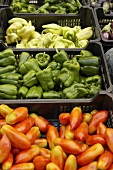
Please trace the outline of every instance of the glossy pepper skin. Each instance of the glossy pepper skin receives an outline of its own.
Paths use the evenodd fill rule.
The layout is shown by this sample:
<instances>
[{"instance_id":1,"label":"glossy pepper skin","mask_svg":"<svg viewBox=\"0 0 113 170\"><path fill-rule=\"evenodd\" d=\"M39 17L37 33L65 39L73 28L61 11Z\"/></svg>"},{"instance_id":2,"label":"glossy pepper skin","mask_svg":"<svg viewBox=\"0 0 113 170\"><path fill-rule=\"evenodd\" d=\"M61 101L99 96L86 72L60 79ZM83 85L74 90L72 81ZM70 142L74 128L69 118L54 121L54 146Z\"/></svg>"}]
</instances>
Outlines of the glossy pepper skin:
<instances>
[{"instance_id":1,"label":"glossy pepper skin","mask_svg":"<svg viewBox=\"0 0 113 170\"><path fill-rule=\"evenodd\" d=\"M54 163L62 170L63 170L64 166L64 162L63 151L61 147L59 146L55 146L51 151L50 157L50 161Z\"/></svg>"},{"instance_id":2,"label":"glossy pepper skin","mask_svg":"<svg viewBox=\"0 0 113 170\"><path fill-rule=\"evenodd\" d=\"M9 107L9 106L5 104L1 104L0 107L0 113L4 118L10 113L14 110L13 109Z\"/></svg>"},{"instance_id":3,"label":"glossy pepper skin","mask_svg":"<svg viewBox=\"0 0 113 170\"><path fill-rule=\"evenodd\" d=\"M59 116L59 120L62 125L67 125L69 122L70 117L70 113L61 113Z\"/></svg>"},{"instance_id":4,"label":"glossy pepper skin","mask_svg":"<svg viewBox=\"0 0 113 170\"><path fill-rule=\"evenodd\" d=\"M105 137L107 144L107 145L111 152L113 152L113 129L111 128L107 128L106 130Z\"/></svg>"},{"instance_id":5,"label":"glossy pepper skin","mask_svg":"<svg viewBox=\"0 0 113 170\"><path fill-rule=\"evenodd\" d=\"M92 118L92 115L89 113L83 113L82 116L82 122L87 122L85 123L89 124Z\"/></svg>"},{"instance_id":6,"label":"glossy pepper skin","mask_svg":"<svg viewBox=\"0 0 113 170\"><path fill-rule=\"evenodd\" d=\"M44 148L45 147L46 149L47 145L47 139L43 138L37 138L34 142L34 144L39 146L40 148Z\"/></svg>"},{"instance_id":7,"label":"glossy pepper skin","mask_svg":"<svg viewBox=\"0 0 113 170\"><path fill-rule=\"evenodd\" d=\"M50 162L50 160L43 156L37 156L33 159L33 163L35 167L35 170L45 170L46 169L46 165Z\"/></svg>"},{"instance_id":8,"label":"glossy pepper skin","mask_svg":"<svg viewBox=\"0 0 113 170\"><path fill-rule=\"evenodd\" d=\"M100 122L97 128L97 134L100 135L102 135L105 139L105 135L107 127L101 122Z\"/></svg>"},{"instance_id":9,"label":"glossy pepper skin","mask_svg":"<svg viewBox=\"0 0 113 170\"><path fill-rule=\"evenodd\" d=\"M28 138L21 132L20 132L11 126L9 125L4 125L3 127L2 125L1 132L2 134L6 133L6 134L10 140L12 144L12 146L13 146L18 149L29 149L31 146L31 144Z\"/></svg>"},{"instance_id":10,"label":"glossy pepper skin","mask_svg":"<svg viewBox=\"0 0 113 170\"><path fill-rule=\"evenodd\" d=\"M26 98L30 98L33 99L31 98L41 99L43 92L43 90L41 86L32 86L28 91L26 95Z\"/></svg>"},{"instance_id":11,"label":"glossy pepper skin","mask_svg":"<svg viewBox=\"0 0 113 170\"><path fill-rule=\"evenodd\" d=\"M72 130L70 125L69 123L66 127L65 132L65 136L64 134L66 140L67 139L73 140L75 137L74 130Z\"/></svg>"},{"instance_id":12,"label":"glossy pepper skin","mask_svg":"<svg viewBox=\"0 0 113 170\"><path fill-rule=\"evenodd\" d=\"M13 163L13 154L11 152L8 157L2 164L2 170L10 169L12 167Z\"/></svg>"},{"instance_id":13,"label":"glossy pepper skin","mask_svg":"<svg viewBox=\"0 0 113 170\"><path fill-rule=\"evenodd\" d=\"M99 143L104 146L106 144L106 140L102 137L104 136L98 135L89 135L86 140L87 141L85 141L87 145L93 145L97 143Z\"/></svg>"},{"instance_id":14,"label":"glossy pepper skin","mask_svg":"<svg viewBox=\"0 0 113 170\"><path fill-rule=\"evenodd\" d=\"M94 145L93 145L89 148L83 152L77 157L77 161L80 166L83 166L88 164L92 162L99 156L104 152L104 149L102 145L98 143Z\"/></svg>"},{"instance_id":15,"label":"glossy pepper skin","mask_svg":"<svg viewBox=\"0 0 113 170\"><path fill-rule=\"evenodd\" d=\"M0 84L0 99L16 99L17 97L17 86L16 86L12 84Z\"/></svg>"},{"instance_id":16,"label":"glossy pepper skin","mask_svg":"<svg viewBox=\"0 0 113 170\"><path fill-rule=\"evenodd\" d=\"M35 113L32 113L31 112L30 117L34 118L34 122L35 126L37 126L41 132L46 132L47 130L48 125L47 125L46 121L36 114Z\"/></svg>"},{"instance_id":17,"label":"glossy pepper skin","mask_svg":"<svg viewBox=\"0 0 113 170\"><path fill-rule=\"evenodd\" d=\"M9 113L6 117L6 123L12 125L19 122L25 120L23 119L27 118L28 114L28 110L27 107L19 107L15 109L14 108L13 112Z\"/></svg>"},{"instance_id":18,"label":"glossy pepper skin","mask_svg":"<svg viewBox=\"0 0 113 170\"><path fill-rule=\"evenodd\" d=\"M81 122L79 126L76 128L74 133L77 140L84 141L88 136L88 126L86 122Z\"/></svg>"},{"instance_id":19,"label":"glossy pepper skin","mask_svg":"<svg viewBox=\"0 0 113 170\"><path fill-rule=\"evenodd\" d=\"M96 112L93 116L91 121L89 125L89 134L90 134L94 133L97 129L97 127L100 122L105 123L108 117L108 113L110 113L106 110L103 110Z\"/></svg>"},{"instance_id":20,"label":"glossy pepper skin","mask_svg":"<svg viewBox=\"0 0 113 170\"><path fill-rule=\"evenodd\" d=\"M36 58L37 61L40 68L43 69L47 67L51 59L49 55L44 52L45 53L40 53L36 54L35 58Z\"/></svg>"},{"instance_id":21,"label":"glossy pepper skin","mask_svg":"<svg viewBox=\"0 0 113 170\"><path fill-rule=\"evenodd\" d=\"M109 166L108 170L112 170L113 168L113 162L110 167Z\"/></svg>"},{"instance_id":22,"label":"glossy pepper skin","mask_svg":"<svg viewBox=\"0 0 113 170\"><path fill-rule=\"evenodd\" d=\"M59 134L60 139L61 138L65 138L66 125L61 125L60 127Z\"/></svg>"},{"instance_id":23,"label":"glossy pepper skin","mask_svg":"<svg viewBox=\"0 0 113 170\"><path fill-rule=\"evenodd\" d=\"M22 79L22 75L17 73L3 73L5 74L1 74L0 77L0 83L3 84L12 84L18 86L20 86L18 84L20 79L21 80Z\"/></svg>"},{"instance_id":24,"label":"glossy pepper skin","mask_svg":"<svg viewBox=\"0 0 113 170\"><path fill-rule=\"evenodd\" d=\"M100 74L99 73L99 68L95 66L82 66L80 71L81 71L82 74L86 76L91 76Z\"/></svg>"},{"instance_id":25,"label":"glossy pepper skin","mask_svg":"<svg viewBox=\"0 0 113 170\"><path fill-rule=\"evenodd\" d=\"M62 86L67 87L68 87L72 84L74 80L74 76L72 72L68 69L65 67L63 67L57 77L57 78L61 85L62 83Z\"/></svg>"},{"instance_id":26,"label":"glossy pepper skin","mask_svg":"<svg viewBox=\"0 0 113 170\"><path fill-rule=\"evenodd\" d=\"M74 107L71 112L70 116L70 120L69 120L72 131L73 130L77 128L77 125L78 127L82 120L82 111L80 107Z\"/></svg>"},{"instance_id":27,"label":"glossy pepper skin","mask_svg":"<svg viewBox=\"0 0 113 170\"><path fill-rule=\"evenodd\" d=\"M113 161L113 156L112 152L108 151L105 151L99 158L97 164L97 168L100 169L108 169L111 165Z\"/></svg>"},{"instance_id":28,"label":"glossy pepper skin","mask_svg":"<svg viewBox=\"0 0 113 170\"><path fill-rule=\"evenodd\" d=\"M21 86L18 91L18 97L24 99L22 98L26 98L26 95L28 91L28 88L24 86Z\"/></svg>"},{"instance_id":29,"label":"glossy pepper skin","mask_svg":"<svg viewBox=\"0 0 113 170\"><path fill-rule=\"evenodd\" d=\"M25 134L26 133L29 131L34 124L34 118L30 117L27 117L27 118L13 126L14 128L21 132Z\"/></svg>"},{"instance_id":30,"label":"glossy pepper skin","mask_svg":"<svg viewBox=\"0 0 113 170\"><path fill-rule=\"evenodd\" d=\"M52 76L52 69L51 68L48 68L44 69L36 73L36 76L40 83L43 89L43 90L48 91L53 89L54 88L54 84Z\"/></svg>"},{"instance_id":31,"label":"glossy pepper skin","mask_svg":"<svg viewBox=\"0 0 113 170\"><path fill-rule=\"evenodd\" d=\"M70 154L66 160L65 163L64 170L77 170L77 161L75 156Z\"/></svg>"},{"instance_id":32,"label":"glossy pepper skin","mask_svg":"<svg viewBox=\"0 0 113 170\"><path fill-rule=\"evenodd\" d=\"M47 170L61 170L55 163L51 162L47 164L46 169Z\"/></svg>"},{"instance_id":33,"label":"glossy pepper skin","mask_svg":"<svg viewBox=\"0 0 113 170\"><path fill-rule=\"evenodd\" d=\"M85 85L80 83L78 83L72 82L74 83L70 86L66 88L64 88L63 93L65 97L66 98L71 99L82 98L86 96L87 96L88 92L88 90L87 90Z\"/></svg>"},{"instance_id":34,"label":"glossy pepper skin","mask_svg":"<svg viewBox=\"0 0 113 170\"><path fill-rule=\"evenodd\" d=\"M53 60L56 61L56 62L61 64L62 66L64 62L69 60L69 58L67 54L64 50L60 50L60 53L57 49L56 52L58 53L53 56Z\"/></svg>"},{"instance_id":35,"label":"glossy pepper skin","mask_svg":"<svg viewBox=\"0 0 113 170\"><path fill-rule=\"evenodd\" d=\"M45 158L50 159L50 156L51 150L50 150L46 148L40 148L40 153L39 154L40 156L44 156Z\"/></svg>"},{"instance_id":36,"label":"glossy pepper skin","mask_svg":"<svg viewBox=\"0 0 113 170\"><path fill-rule=\"evenodd\" d=\"M23 163L14 165L16 164L14 164L10 169L11 170L18 170L22 169L27 170L34 170L34 164L29 162L30 163Z\"/></svg>"},{"instance_id":37,"label":"glossy pepper skin","mask_svg":"<svg viewBox=\"0 0 113 170\"><path fill-rule=\"evenodd\" d=\"M70 61L66 61L63 63L63 67L66 68L73 73L74 77L74 81L79 82L79 76L80 66L78 62L74 60L68 60Z\"/></svg>"},{"instance_id":38,"label":"glossy pepper skin","mask_svg":"<svg viewBox=\"0 0 113 170\"><path fill-rule=\"evenodd\" d=\"M0 142L0 163L3 163L8 157L10 153L11 149L11 143L9 139L6 134L3 134L1 139Z\"/></svg>"},{"instance_id":39,"label":"glossy pepper skin","mask_svg":"<svg viewBox=\"0 0 113 170\"><path fill-rule=\"evenodd\" d=\"M35 58L31 58L29 59L22 64L21 64L19 68L19 72L23 75L27 74L29 72L27 71L34 70L36 72L40 71L40 70L37 60Z\"/></svg>"},{"instance_id":40,"label":"glossy pepper skin","mask_svg":"<svg viewBox=\"0 0 113 170\"><path fill-rule=\"evenodd\" d=\"M76 141L72 140L59 138L55 138L53 141L54 145L58 145L62 147L63 151L67 153L68 154L72 154L77 155L81 153L82 151L81 146L80 148L80 143L79 145Z\"/></svg>"},{"instance_id":41,"label":"glossy pepper skin","mask_svg":"<svg viewBox=\"0 0 113 170\"><path fill-rule=\"evenodd\" d=\"M11 72L15 71L16 67L13 65L9 65L5 67L0 67L0 74L2 74Z\"/></svg>"},{"instance_id":42,"label":"glossy pepper skin","mask_svg":"<svg viewBox=\"0 0 113 170\"><path fill-rule=\"evenodd\" d=\"M0 129L3 125L7 124L6 123L5 119L0 119Z\"/></svg>"},{"instance_id":43,"label":"glossy pepper skin","mask_svg":"<svg viewBox=\"0 0 113 170\"><path fill-rule=\"evenodd\" d=\"M60 70L61 68L61 64L57 62L53 61L51 61L48 65L47 67L52 69L53 70Z\"/></svg>"},{"instance_id":44,"label":"glossy pepper skin","mask_svg":"<svg viewBox=\"0 0 113 170\"><path fill-rule=\"evenodd\" d=\"M58 99L62 97L60 92L54 91L55 90L51 90L47 92L43 92L43 98L46 99Z\"/></svg>"},{"instance_id":45,"label":"glossy pepper skin","mask_svg":"<svg viewBox=\"0 0 113 170\"><path fill-rule=\"evenodd\" d=\"M33 144L37 138L41 137L41 134L39 128L36 126L35 126L31 127L31 128L26 134L26 135L29 140L31 144Z\"/></svg>"},{"instance_id":46,"label":"glossy pepper skin","mask_svg":"<svg viewBox=\"0 0 113 170\"><path fill-rule=\"evenodd\" d=\"M27 71L29 72L23 76L23 85L29 88L33 86L38 84L38 81L36 77L36 72L33 70L29 70L31 71Z\"/></svg>"},{"instance_id":47,"label":"glossy pepper skin","mask_svg":"<svg viewBox=\"0 0 113 170\"><path fill-rule=\"evenodd\" d=\"M93 75L95 76L87 77L85 80L86 84L88 84L92 85L97 86L101 85L102 81L101 76L97 75Z\"/></svg>"},{"instance_id":48,"label":"glossy pepper skin","mask_svg":"<svg viewBox=\"0 0 113 170\"><path fill-rule=\"evenodd\" d=\"M54 139L59 137L59 134L57 129L55 129L57 128L52 125L48 125L48 129L46 133L46 138L48 142L50 150L51 149L54 147L54 142L53 141Z\"/></svg>"},{"instance_id":49,"label":"glossy pepper skin","mask_svg":"<svg viewBox=\"0 0 113 170\"><path fill-rule=\"evenodd\" d=\"M97 170L97 161L93 161L95 162L91 162L91 163L80 168L77 170Z\"/></svg>"},{"instance_id":50,"label":"glossy pepper skin","mask_svg":"<svg viewBox=\"0 0 113 170\"><path fill-rule=\"evenodd\" d=\"M19 66L20 67L23 63L24 65L24 62L28 60L30 58L31 58L30 54L27 52L22 52L19 57L19 64L18 62Z\"/></svg>"},{"instance_id":51,"label":"glossy pepper skin","mask_svg":"<svg viewBox=\"0 0 113 170\"><path fill-rule=\"evenodd\" d=\"M31 148L23 150L18 153L15 158L15 163L17 164L22 163L26 163L32 161L33 158L39 155L40 151L40 148L36 145L31 145Z\"/></svg>"}]
</instances>

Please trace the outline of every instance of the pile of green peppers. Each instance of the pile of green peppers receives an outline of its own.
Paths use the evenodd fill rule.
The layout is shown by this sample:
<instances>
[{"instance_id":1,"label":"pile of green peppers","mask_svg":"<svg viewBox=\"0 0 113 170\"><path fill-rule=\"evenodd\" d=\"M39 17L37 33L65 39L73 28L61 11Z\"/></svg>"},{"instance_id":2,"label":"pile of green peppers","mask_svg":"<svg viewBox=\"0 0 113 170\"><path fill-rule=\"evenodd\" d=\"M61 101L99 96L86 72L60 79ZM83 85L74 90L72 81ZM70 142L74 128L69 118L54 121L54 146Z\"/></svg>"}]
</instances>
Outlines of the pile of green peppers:
<instances>
[{"instance_id":1,"label":"pile of green peppers","mask_svg":"<svg viewBox=\"0 0 113 170\"><path fill-rule=\"evenodd\" d=\"M36 5L33 4L29 4L29 1L31 0L12 0L12 1L10 5L11 10L15 13L35 13L36 11Z\"/></svg>"},{"instance_id":2,"label":"pile of green peppers","mask_svg":"<svg viewBox=\"0 0 113 170\"><path fill-rule=\"evenodd\" d=\"M98 56L94 56L91 52L86 50L82 50L79 55L76 55L71 58L64 50L58 51L57 49L55 54L52 56L44 52L37 53L33 58L28 52L22 52L17 59L14 54L12 49L6 49L0 53L0 99L34 99L32 98L39 99L58 99L62 98L66 99L87 98L93 97L101 88L101 81L102 83L101 77L99 74L100 59Z\"/></svg>"},{"instance_id":3,"label":"pile of green peppers","mask_svg":"<svg viewBox=\"0 0 113 170\"><path fill-rule=\"evenodd\" d=\"M44 3L43 1L42 6L38 7L37 8L36 4L30 4L29 1L31 0L12 0L12 1L10 5L11 10L15 13L46 13L44 14L53 13L57 14L74 13L78 13L78 12L82 6L82 5L79 0L44 0Z\"/></svg>"},{"instance_id":4,"label":"pile of green peppers","mask_svg":"<svg viewBox=\"0 0 113 170\"><path fill-rule=\"evenodd\" d=\"M22 75L18 73L16 69L17 65L16 59L12 49L7 49L2 52L0 52L0 99L16 99L17 97L17 93L19 81L22 77Z\"/></svg>"},{"instance_id":5,"label":"pile of green peppers","mask_svg":"<svg viewBox=\"0 0 113 170\"><path fill-rule=\"evenodd\" d=\"M44 0L44 2L42 6L38 8L39 9L35 12L38 13L46 13L44 14L53 13L58 14L73 13L78 13L78 12L82 6L82 5L79 0Z\"/></svg>"}]
</instances>

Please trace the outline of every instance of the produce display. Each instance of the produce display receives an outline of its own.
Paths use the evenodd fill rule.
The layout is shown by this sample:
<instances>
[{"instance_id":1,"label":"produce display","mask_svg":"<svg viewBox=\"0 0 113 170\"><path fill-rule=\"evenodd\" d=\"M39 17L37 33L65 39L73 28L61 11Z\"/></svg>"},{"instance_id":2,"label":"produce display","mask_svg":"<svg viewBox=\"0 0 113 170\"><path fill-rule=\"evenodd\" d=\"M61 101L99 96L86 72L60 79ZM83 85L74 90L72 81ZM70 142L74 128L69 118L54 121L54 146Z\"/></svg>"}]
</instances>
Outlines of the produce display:
<instances>
[{"instance_id":1,"label":"produce display","mask_svg":"<svg viewBox=\"0 0 113 170\"><path fill-rule=\"evenodd\" d=\"M29 4L30 0L12 0L10 6L11 10L15 13L43 13L47 14L50 13L60 14L71 13L78 13L79 11L82 6L82 5L79 0L62 0L64 1L60 0L44 0L44 1L40 7L38 7L38 4Z\"/></svg>"},{"instance_id":2,"label":"produce display","mask_svg":"<svg viewBox=\"0 0 113 170\"><path fill-rule=\"evenodd\" d=\"M100 60L99 56L94 56L90 51L86 50L82 50L79 55L75 55L71 58L64 50L58 51L57 49L55 54L52 56L44 52L38 53L34 56L32 56L27 52L22 52L17 60L13 52L13 49L8 48L0 53L0 99L14 99L18 98L23 99L28 99L28 98L32 99L34 98L38 99L45 98L43 99L60 98L74 99L77 98L89 98L94 96L97 92L101 90L102 79L99 72Z\"/></svg>"},{"instance_id":3,"label":"produce display","mask_svg":"<svg viewBox=\"0 0 113 170\"><path fill-rule=\"evenodd\" d=\"M105 39L109 40L113 40L113 22L111 22L109 23L103 27L101 31L102 31L102 37Z\"/></svg>"},{"instance_id":4,"label":"produce display","mask_svg":"<svg viewBox=\"0 0 113 170\"><path fill-rule=\"evenodd\" d=\"M12 18L12 19L8 21L8 22L10 26L7 28L6 33L5 40L6 38L6 42L7 46L9 44L16 43L16 48L82 48L86 46L93 35L93 32L92 27L88 27L82 28L82 27L77 25L72 28L67 26L61 26L57 24L54 23L43 25L42 26L43 29L41 33L37 32L31 22L32 21L26 21L25 19L21 18Z\"/></svg>"},{"instance_id":5,"label":"produce display","mask_svg":"<svg viewBox=\"0 0 113 170\"><path fill-rule=\"evenodd\" d=\"M12 108L4 104L0 104L0 130L1 134L0 145L0 163L2 170L7 170L5 169L14 170L26 169L29 170L93 170L91 169L98 170L96 169L112 170L113 166L113 137L113 128L108 128L105 124L108 118L109 111L105 110L93 110L88 113L84 113L81 108L76 106L69 112L64 113L64 112L59 113L57 121L61 124L59 128L50 123L51 121L35 113L30 113L27 107L22 106L20 107Z\"/></svg>"}]
</instances>

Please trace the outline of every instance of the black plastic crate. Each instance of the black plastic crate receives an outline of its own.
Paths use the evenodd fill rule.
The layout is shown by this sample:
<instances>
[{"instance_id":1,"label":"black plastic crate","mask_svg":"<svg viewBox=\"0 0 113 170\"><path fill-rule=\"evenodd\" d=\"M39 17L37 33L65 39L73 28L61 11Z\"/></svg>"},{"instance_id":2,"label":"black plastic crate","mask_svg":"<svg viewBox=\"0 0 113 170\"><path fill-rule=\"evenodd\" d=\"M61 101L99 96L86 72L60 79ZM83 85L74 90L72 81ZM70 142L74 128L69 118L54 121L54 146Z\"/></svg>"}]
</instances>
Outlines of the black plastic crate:
<instances>
[{"instance_id":1,"label":"black plastic crate","mask_svg":"<svg viewBox=\"0 0 113 170\"><path fill-rule=\"evenodd\" d=\"M101 43L102 41L103 46L106 46L106 49L111 49L109 48L113 47L113 40L108 40L103 38L102 33L101 31L103 27L112 21L113 21L113 15L109 14L104 14L103 10L100 6L100 8L94 8L94 13L97 20L97 23L101 38Z\"/></svg>"},{"instance_id":2,"label":"black plastic crate","mask_svg":"<svg viewBox=\"0 0 113 170\"><path fill-rule=\"evenodd\" d=\"M39 32L43 31L42 30L42 25L46 24L55 23L61 26L66 26L73 27L77 25L82 27L80 28L91 27L92 27L93 31L93 36L89 42L95 42L100 41L100 36L97 25L97 22L94 15L93 9L89 7L83 7L77 15L73 14L67 15L69 14L61 14L63 15L57 14L47 14L49 15L43 14L14 14L9 7L5 8L1 8L0 15L0 21L1 25L0 30L0 39L4 41L5 43L5 34L8 27L9 26L8 21L9 20L15 17L19 17L23 18L27 20L31 20L32 24L35 26L35 30ZM15 48L15 47L14 43L11 47L11 48Z\"/></svg>"},{"instance_id":3,"label":"black plastic crate","mask_svg":"<svg viewBox=\"0 0 113 170\"><path fill-rule=\"evenodd\" d=\"M91 51L93 55L101 57L100 58L100 70L99 74L102 78L102 90L104 90L108 92L112 92L113 89L109 73L106 61L103 50L102 46L100 42L95 42L97 43L91 42L93 43L89 43L87 47L84 49ZM13 49L15 55L18 61L19 55L20 55L22 51L29 52L32 57L35 57L36 54L42 52L44 52L48 54L52 57L55 53L56 55L56 51L55 49L49 50L51 49L32 49L34 50L28 49ZM65 50L71 59L74 55L80 54L81 50L79 49L80 50L71 49L73 50L71 50L69 49ZM1 40L0 45L0 51L2 51L7 48L5 47L3 42ZM89 100L87 97L85 100ZM45 99L39 99L43 101ZM26 101L28 100L26 99L25 99ZM78 101L80 100L78 99L77 99Z\"/></svg>"},{"instance_id":4,"label":"black plastic crate","mask_svg":"<svg viewBox=\"0 0 113 170\"><path fill-rule=\"evenodd\" d=\"M51 124L55 126L59 131L60 123L58 119L60 113L65 112L71 112L72 109L76 106L81 107L83 113L88 112L86 113L90 112L95 109L100 110L104 110L104 109L109 111L109 115L108 119L106 123L107 127L113 127L113 95L110 93L106 93L105 91L101 91L96 97L91 100L87 100L87 101L84 99L78 101L78 100L51 100L35 101L37 100L30 101L32 100L25 102L27 101L8 101L8 100L4 102L5 101L0 101L0 105L4 103L13 108L19 107L23 106L28 108L30 114L31 113L35 113L44 117L49 120Z\"/></svg>"},{"instance_id":5,"label":"black plastic crate","mask_svg":"<svg viewBox=\"0 0 113 170\"><path fill-rule=\"evenodd\" d=\"M39 6L40 7L44 4L44 0L30 0L29 4L34 4L35 6L36 4L37 10ZM7 6L11 6L10 5L12 1L13 0L1 0L0 2L1 6L5 6L3 5ZM88 6L89 8L90 4L90 1L88 0L80 0L80 2L82 5L83 6Z\"/></svg>"}]
</instances>

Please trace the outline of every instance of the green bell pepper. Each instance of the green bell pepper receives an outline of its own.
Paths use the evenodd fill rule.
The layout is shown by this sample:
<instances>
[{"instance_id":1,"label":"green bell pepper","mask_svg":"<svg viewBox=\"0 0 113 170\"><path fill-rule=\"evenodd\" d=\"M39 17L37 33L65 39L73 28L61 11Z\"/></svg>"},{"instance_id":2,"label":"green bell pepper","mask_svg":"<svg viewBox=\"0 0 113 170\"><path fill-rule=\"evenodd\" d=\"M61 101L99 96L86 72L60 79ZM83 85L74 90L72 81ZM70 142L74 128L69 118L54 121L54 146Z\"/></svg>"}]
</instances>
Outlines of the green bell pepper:
<instances>
[{"instance_id":1,"label":"green bell pepper","mask_svg":"<svg viewBox=\"0 0 113 170\"><path fill-rule=\"evenodd\" d=\"M35 58L36 58L37 61L40 68L43 69L47 67L51 59L49 55L44 52L45 53L40 53L36 54Z\"/></svg>"},{"instance_id":2,"label":"green bell pepper","mask_svg":"<svg viewBox=\"0 0 113 170\"><path fill-rule=\"evenodd\" d=\"M84 56L89 57L93 56L93 55L90 51L86 50L82 50L80 53L80 54L83 58Z\"/></svg>"},{"instance_id":3,"label":"green bell pepper","mask_svg":"<svg viewBox=\"0 0 113 170\"><path fill-rule=\"evenodd\" d=\"M100 87L102 83L102 79L101 76L97 75L93 75L95 76L87 77L85 80L86 84L97 86L100 85Z\"/></svg>"},{"instance_id":4,"label":"green bell pepper","mask_svg":"<svg viewBox=\"0 0 113 170\"><path fill-rule=\"evenodd\" d=\"M14 65L9 65L5 67L0 67L0 74L2 74L6 73L13 72L17 69L16 68Z\"/></svg>"},{"instance_id":5,"label":"green bell pepper","mask_svg":"<svg viewBox=\"0 0 113 170\"><path fill-rule=\"evenodd\" d=\"M10 48L8 48L6 49L0 53L1 55L0 56L0 60L2 58L6 58L10 56L15 56L13 50Z\"/></svg>"},{"instance_id":6,"label":"green bell pepper","mask_svg":"<svg viewBox=\"0 0 113 170\"><path fill-rule=\"evenodd\" d=\"M22 77L23 76L17 73L3 73L5 74L1 74L0 77L0 84L12 84L18 86L19 86L19 81Z\"/></svg>"},{"instance_id":7,"label":"green bell pepper","mask_svg":"<svg viewBox=\"0 0 113 170\"><path fill-rule=\"evenodd\" d=\"M43 93L43 98L46 99L60 99L61 97L61 93L51 90L52 91L44 92Z\"/></svg>"},{"instance_id":8,"label":"green bell pepper","mask_svg":"<svg viewBox=\"0 0 113 170\"><path fill-rule=\"evenodd\" d=\"M78 62L74 60L68 60L70 61L66 61L63 63L63 67L67 68L70 72L71 71L74 76L74 80L77 82L79 82L79 74L80 66Z\"/></svg>"},{"instance_id":9,"label":"green bell pepper","mask_svg":"<svg viewBox=\"0 0 113 170\"><path fill-rule=\"evenodd\" d=\"M65 67L63 68L62 68L58 76L57 77L58 81L60 82L60 86L64 87L62 86L67 87L68 87L72 84L74 80L74 76L73 72L68 69Z\"/></svg>"},{"instance_id":10,"label":"green bell pepper","mask_svg":"<svg viewBox=\"0 0 113 170\"><path fill-rule=\"evenodd\" d=\"M5 73L0 75L0 79L4 79L13 80L19 81L18 80L22 79L22 75L17 73Z\"/></svg>"},{"instance_id":11,"label":"green bell pepper","mask_svg":"<svg viewBox=\"0 0 113 170\"><path fill-rule=\"evenodd\" d=\"M90 56L92 57L88 56L90 57L85 56L83 57L81 57L78 61L81 66L94 66L98 67L100 63L99 61L99 57L95 56Z\"/></svg>"},{"instance_id":12,"label":"green bell pepper","mask_svg":"<svg viewBox=\"0 0 113 170\"><path fill-rule=\"evenodd\" d=\"M19 72L23 75L27 74L29 72L27 71L33 70L37 72L40 71L40 70L37 60L33 58L31 58L29 59L22 64L19 69Z\"/></svg>"},{"instance_id":13,"label":"green bell pepper","mask_svg":"<svg viewBox=\"0 0 113 170\"><path fill-rule=\"evenodd\" d=\"M52 73L53 80L55 83L55 85L58 81L58 75L60 74L60 70L53 70Z\"/></svg>"},{"instance_id":14,"label":"green bell pepper","mask_svg":"<svg viewBox=\"0 0 113 170\"><path fill-rule=\"evenodd\" d=\"M38 81L36 77L36 72L34 70L30 70L27 74L23 76L23 83L24 81L23 85L27 87L31 87L39 83L38 82Z\"/></svg>"},{"instance_id":15,"label":"green bell pepper","mask_svg":"<svg viewBox=\"0 0 113 170\"><path fill-rule=\"evenodd\" d=\"M0 59L0 66L6 66L11 65L15 65L16 60L14 56L8 56L10 57L6 57L2 59Z\"/></svg>"},{"instance_id":16,"label":"green bell pepper","mask_svg":"<svg viewBox=\"0 0 113 170\"><path fill-rule=\"evenodd\" d=\"M52 76L52 69L51 68L47 68L45 69L40 71L36 73L36 76L40 83L43 89L46 91L52 90L54 88L54 84Z\"/></svg>"},{"instance_id":17,"label":"green bell pepper","mask_svg":"<svg viewBox=\"0 0 113 170\"><path fill-rule=\"evenodd\" d=\"M34 4L31 4L27 5L27 12L30 13L35 13L36 11L36 6Z\"/></svg>"},{"instance_id":18,"label":"green bell pepper","mask_svg":"<svg viewBox=\"0 0 113 170\"><path fill-rule=\"evenodd\" d=\"M89 92L87 97L92 97L96 94L101 90L101 86L98 85L98 86L91 85L89 88Z\"/></svg>"},{"instance_id":19,"label":"green bell pepper","mask_svg":"<svg viewBox=\"0 0 113 170\"><path fill-rule=\"evenodd\" d=\"M47 68L51 68L53 70L60 70L61 68L61 64L54 61L53 61L49 63Z\"/></svg>"},{"instance_id":20,"label":"green bell pepper","mask_svg":"<svg viewBox=\"0 0 113 170\"><path fill-rule=\"evenodd\" d=\"M77 84L75 83L71 85L71 86L64 89L63 92L65 96L65 98L71 99L82 98L86 97L88 93L88 91L84 85L82 84Z\"/></svg>"},{"instance_id":21,"label":"green bell pepper","mask_svg":"<svg viewBox=\"0 0 113 170\"><path fill-rule=\"evenodd\" d=\"M17 95L17 86L10 84L2 84L4 85L0 85L0 98L3 99L16 99Z\"/></svg>"},{"instance_id":22,"label":"green bell pepper","mask_svg":"<svg viewBox=\"0 0 113 170\"><path fill-rule=\"evenodd\" d=\"M32 87L31 87L27 93L26 98L32 98L41 99L43 94L43 90L41 86L34 86Z\"/></svg>"},{"instance_id":23,"label":"green bell pepper","mask_svg":"<svg viewBox=\"0 0 113 170\"><path fill-rule=\"evenodd\" d=\"M53 60L61 64L62 66L64 62L69 60L69 58L67 54L64 50L61 50L60 53L57 49L56 52L58 53L53 56Z\"/></svg>"},{"instance_id":24,"label":"green bell pepper","mask_svg":"<svg viewBox=\"0 0 113 170\"><path fill-rule=\"evenodd\" d=\"M18 91L18 97L24 99L22 98L26 98L26 95L28 91L28 88L24 86L21 86Z\"/></svg>"},{"instance_id":25,"label":"green bell pepper","mask_svg":"<svg viewBox=\"0 0 113 170\"><path fill-rule=\"evenodd\" d=\"M26 63L24 62L26 61L30 58L31 58L30 54L27 52L22 52L19 57L19 68L22 64Z\"/></svg>"},{"instance_id":26,"label":"green bell pepper","mask_svg":"<svg viewBox=\"0 0 113 170\"><path fill-rule=\"evenodd\" d=\"M84 76L89 76L98 75L99 73L99 67L93 66L81 66L80 70L81 74L86 75Z\"/></svg>"}]
</instances>

